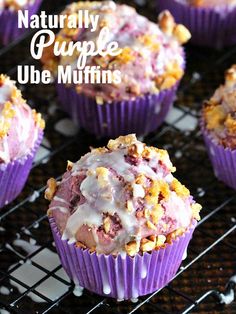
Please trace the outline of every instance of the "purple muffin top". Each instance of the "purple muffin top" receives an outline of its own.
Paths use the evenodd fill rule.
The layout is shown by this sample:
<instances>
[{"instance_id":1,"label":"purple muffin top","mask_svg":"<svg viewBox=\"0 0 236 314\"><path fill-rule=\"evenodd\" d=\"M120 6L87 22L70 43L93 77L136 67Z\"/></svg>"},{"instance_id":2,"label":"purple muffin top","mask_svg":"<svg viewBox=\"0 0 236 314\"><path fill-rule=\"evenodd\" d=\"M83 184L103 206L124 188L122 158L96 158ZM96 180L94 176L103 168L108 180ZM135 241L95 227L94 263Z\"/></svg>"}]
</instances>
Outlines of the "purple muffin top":
<instances>
[{"instance_id":1,"label":"purple muffin top","mask_svg":"<svg viewBox=\"0 0 236 314\"><path fill-rule=\"evenodd\" d=\"M236 4L236 0L174 0L176 1L184 4L188 4L193 6L200 7L212 8L219 7L234 7Z\"/></svg>"},{"instance_id":2,"label":"purple muffin top","mask_svg":"<svg viewBox=\"0 0 236 314\"><path fill-rule=\"evenodd\" d=\"M87 248L98 253L113 254L124 252L132 256L138 253L149 251L160 248L185 232L199 216L201 206L194 201L187 188L180 183L172 174L175 169L170 161L167 151L147 146L136 139L135 135L122 136L114 140L110 140L107 147L94 149L75 163L68 162L67 172L63 176L61 181L57 182L53 179L48 179L48 187L44 196L51 201L48 212L49 217L53 216L63 239L83 248Z\"/></svg>"},{"instance_id":3,"label":"purple muffin top","mask_svg":"<svg viewBox=\"0 0 236 314\"><path fill-rule=\"evenodd\" d=\"M35 2L35 0L0 0L0 10L4 9L17 10L21 9L30 4Z\"/></svg>"},{"instance_id":4,"label":"purple muffin top","mask_svg":"<svg viewBox=\"0 0 236 314\"><path fill-rule=\"evenodd\" d=\"M17 89L14 81L10 80L10 78L4 75L0 75L0 164L4 163L8 163L16 159L27 155L33 147L38 137L40 131L44 128L45 124L40 114L30 108L22 97L20 90Z\"/></svg>"},{"instance_id":5,"label":"purple muffin top","mask_svg":"<svg viewBox=\"0 0 236 314\"><path fill-rule=\"evenodd\" d=\"M215 92L210 100L205 102L203 110L203 120L205 127L216 141L222 145L231 149L236 149L236 65L233 65L230 69L226 71L225 78L225 84L220 86Z\"/></svg>"},{"instance_id":6,"label":"purple muffin top","mask_svg":"<svg viewBox=\"0 0 236 314\"><path fill-rule=\"evenodd\" d=\"M116 41L122 52L116 56L99 56L88 57L86 65L93 66L100 66L102 70L119 70L121 73L121 84L81 84L76 85L76 90L90 97L95 98L100 105L105 101L132 99L150 93L158 93L160 90L167 89L175 85L183 75L184 61L184 54L181 45L190 39L191 36L188 30L182 25L176 24L171 14L167 11L162 12L157 25L137 13L134 8L124 5L115 4L113 1L93 2L86 1L73 3L66 8L62 15L70 15L81 10L88 10L91 15L99 15L99 20L97 29L91 33L91 25L87 28L82 29L77 27L73 29L65 27L57 34L56 39L60 46L63 42L92 41L96 43L101 30L105 25L109 30L109 38L107 43ZM53 45L44 50L44 54L42 60L45 68L50 70L56 78L57 74L58 65L66 66L71 65L72 71L78 71L77 67L78 53L75 51L72 57L64 56L55 57L53 53Z\"/></svg>"}]
</instances>

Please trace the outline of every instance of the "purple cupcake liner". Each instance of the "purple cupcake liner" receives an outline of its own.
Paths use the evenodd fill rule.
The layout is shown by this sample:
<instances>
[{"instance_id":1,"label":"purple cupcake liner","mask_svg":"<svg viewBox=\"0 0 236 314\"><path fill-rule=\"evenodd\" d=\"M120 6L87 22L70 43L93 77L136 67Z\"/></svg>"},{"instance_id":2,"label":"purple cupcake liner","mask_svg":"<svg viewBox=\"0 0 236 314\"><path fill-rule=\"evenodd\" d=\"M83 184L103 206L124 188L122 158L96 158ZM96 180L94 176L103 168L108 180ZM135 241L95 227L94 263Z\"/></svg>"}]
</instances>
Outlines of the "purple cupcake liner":
<instances>
[{"instance_id":1,"label":"purple cupcake liner","mask_svg":"<svg viewBox=\"0 0 236 314\"><path fill-rule=\"evenodd\" d=\"M159 12L165 10L169 10L174 17L177 23L183 24L188 28L192 35L191 42L194 44L201 46L206 46L215 48L219 49L224 46L228 46L236 43L236 35L235 31L236 25L236 7L230 10L224 9L217 11L217 9L196 7L181 3L180 3L175 0L157 0L157 7Z\"/></svg>"},{"instance_id":2,"label":"purple cupcake liner","mask_svg":"<svg viewBox=\"0 0 236 314\"><path fill-rule=\"evenodd\" d=\"M118 256L90 253L88 249L84 250L78 247L74 244L69 244L67 240L62 240L55 221L53 217L50 217L49 220L55 243L62 265L68 275L75 284L85 288L90 291L103 296L115 298L121 300L134 299L140 296L151 293L167 285L173 278L177 272L182 260L196 225L196 221L194 221L191 227L188 231L170 244L167 244L166 247L159 250L152 251L152 253L145 253L142 255L138 254L134 257L119 254Z\"/></svg>"},{"instance_id":3,"label":"purple cupcake liner","mask_svg":"<svg viewBox=\"0 0 236 314\"><path fill-rule=\"evenodd\" d=\"M228 186L236 190L236 150L232 150L221 145L215 142L211 137L207 131L203 126L201 126L204 139L209 157L211 161L214 171L215 175L219 180L223 182Z\"/></svg>"},{"instance_id":4,"label":"purple cupcake liner","mask_svg":"<svg viewBox=\"0 0 236 314\"><path fill-rule=\"evenodd\" d=\"M15 11L7 9L3 9L0 13L0 41L3 45L7 45L15 40L25 33L28 30L24 28L18 28L18 11ZM38 10L41 4L42 0L35 0L33 4L29 4L22 10L28 10L29 14L29 19L33 14L37 13Z\"/></svg>"},{"instance_id":5,"label":"purple cupcake liner","mask_svg":"<svg viewBox=\"0 0 236 314\"><path fill-rule=\"evenodd\" d=\"M178 84L177 84L172 88L162 91L158 94L146 95L142 97L139 97L134 100L116 101L110 103L106 103L102 105L97 104L95 99L90 98L83 94L78 94L74 88L67 87L63 84L57 84L57 91L63 110L71 116L74 122L89 132L94 134L98 137L115 137L131 133L135 133L139 136L145 135L153 131L162 124L172 105L175 97Z\"/></svg>"},{"instance_id":6,"label":"purple cupcake liner","mask_svg":"<svg viewBox=\"0 0 236 314\"><path fill-rule=\"evenodd\" d=\"M23 190L25 183L27 179L32 166L33 161L37 150L42 140L43 136L43 132L40 132L38 139L35 144L31 151L28 155L21 158L15 160L7 164L0 164L0 208L14 200L21 192Z\"/></svg>"}]
</instances>

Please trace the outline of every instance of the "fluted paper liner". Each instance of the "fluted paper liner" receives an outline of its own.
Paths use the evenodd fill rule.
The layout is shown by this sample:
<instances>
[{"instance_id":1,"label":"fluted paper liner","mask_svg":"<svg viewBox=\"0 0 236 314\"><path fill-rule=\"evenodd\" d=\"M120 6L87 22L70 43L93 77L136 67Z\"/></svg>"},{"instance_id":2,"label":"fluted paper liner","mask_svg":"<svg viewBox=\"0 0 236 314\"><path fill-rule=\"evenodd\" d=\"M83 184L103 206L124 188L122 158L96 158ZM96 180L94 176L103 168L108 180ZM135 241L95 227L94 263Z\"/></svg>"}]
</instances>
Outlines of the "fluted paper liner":
<instances>
[{"instance_id":1,"label":"fluted paper liner","mask_svg":"<svg viewBox=\"0 0 236 314\"><path fill-rule=\"evenodd\" d=\"M38 138L34 146L29 153L25 156L17 159L9 163L5 164L0 164L0 208L14 200L21 192L23 190L25 183L27 179L32 166L32 164L38 148L42 140L43 132L40 131Z\"/></svg>"},{"instance_id":2,"label":"fluted paper liner","mask_svg":"<svg viewBox=\"0 0 236 314\"><path fill-rule=\"evenodd\" d=\"M89 98L83 94L78 94L74 87L67 87L63 84L57 84L57 91L63 110L70 115L74 122L89 132L96 135L98 138L103 137L117 137L121 135L125 135L131 133L135 133L139 136L145 135L153 131L162 124L168 113L173 103L175 96L178 84L171 88L160 92L159 94L152 94L141 97L137 97L135 100L115 101L111 103L105 103L101 105L97 104L95 99Z\"/></svg>"},{"instance_id":3,"label":"fluted paper liner","mask_svg":"<svg viewBox=\"0 0 236 314\"><path fill-rule=\"evenodd\" d=\"M96 252L90 253L88 249L82 249L73 244L69 244L67 240L62 240L61 236L57 228L54 218L50 216L49 220L57 251L60 257L61 263L69 277L76 283L94 293L104 296L115 298L121 300L131 299L151 293L165 286L175 275L180 265L187 247L192 237L192 234L196 225L196 221L194 221L191 227L185 234L179 237L170 244L167 244L166 247L159 250L155 250L150 253L144 253L143 255L137 254L133 258L127 255L118 254L117 256L111 255L97 254Z\"/></svg>"},{"instance_id":4,"label":"fluted paper liner","mask_svg":"<svg viewBox=\"0 0 236 314\"><path fill-rule=\"evenodd\" d=\"M236 149L234 150L229 149L231 148L226 148L222 145L219 144L211 138L210 134L205 129L202 124L201 126L204 139L209 157L211 161L214 171L216 177L230 187L236 190Z\"/></svg>"}]
</instances>

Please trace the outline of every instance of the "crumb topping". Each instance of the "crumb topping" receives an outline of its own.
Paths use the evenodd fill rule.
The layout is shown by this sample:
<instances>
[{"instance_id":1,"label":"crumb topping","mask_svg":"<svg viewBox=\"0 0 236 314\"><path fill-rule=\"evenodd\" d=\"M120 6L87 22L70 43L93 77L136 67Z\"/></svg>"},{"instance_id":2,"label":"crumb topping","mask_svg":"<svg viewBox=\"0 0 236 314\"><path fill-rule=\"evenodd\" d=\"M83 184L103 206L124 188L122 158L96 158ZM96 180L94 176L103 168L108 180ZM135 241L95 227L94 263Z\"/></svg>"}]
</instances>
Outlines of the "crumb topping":
<instances>
[{"instance_id":1,"label":"crumb topping","mask_svg":"<svg viewBox=\"0 0 236 314\"><path fill-rule=\"evenodd\" d=\"M219 143L223 145L232 149L236 149L236 65L233 65L230 69L226 71L225 76L225 83L218 88L210 100L205 102L203 110L203 119L206 128Z\"/></svg>"},{"instance_id":2,"label":"crumb topping","mask_svg":"<svg viewBox=\"0 0 236 314\"><path fill-rule=\"evenodd\" d=\"M15 82L11 80L8 76L1 74L0 77L0 163L9 161L22 156L34 145L39 129L44 129L45 123L40 113L30 109L26 102L22 97L20 90L15 86Z\"/></svg>"},{"instance_id":3,"label":"crumb topping","mask_svg":"<svg viewBox=\"0 0 236 314\"><path fill-rule=\"evenodd\" d=\"M49 179L45 197L51 201L49 210L57 220L58 211L65 214L63 226L59 223L59 228L64 238L75 243L80 242L87 248L94 247L97 253L114 254L123 251L132 256L139 252L147 252L160 248L167 243L171 243L175 238L186 231L194 221L200 219L199 212L202 207L193 200L188 189L177 180L171 173L175 170L166 151L149 146L137 140L134 133L109 141L107 147L94 149L74 164L70 162L62 181L58 183L53 179Z\"/></svg>"}]
</instances>

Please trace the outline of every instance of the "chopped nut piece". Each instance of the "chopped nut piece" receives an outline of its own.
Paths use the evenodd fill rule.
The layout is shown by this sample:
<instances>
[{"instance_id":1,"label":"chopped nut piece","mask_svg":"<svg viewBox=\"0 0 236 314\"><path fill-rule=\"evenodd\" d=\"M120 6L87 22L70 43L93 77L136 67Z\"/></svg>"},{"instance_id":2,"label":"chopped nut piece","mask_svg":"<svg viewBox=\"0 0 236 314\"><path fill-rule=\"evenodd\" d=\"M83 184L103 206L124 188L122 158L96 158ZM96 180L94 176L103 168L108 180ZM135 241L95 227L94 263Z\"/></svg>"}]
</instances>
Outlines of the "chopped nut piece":
<instances>
[{"instance_id":1,"label":"chopped nut piece","mask_svg":"<svg viewBox=\"0 0 236 314\"><path fill-rule=\"evenodd\" d=\"M154 150L150 147L145 147L142 153L142 157L146 159L150 159L155 155L155 151L152 151Z\"/></svg>"},{"instance_id":2,"label":"chopped nut piece","mask_svg":"<svg viewBox=\"0 0 236 314\"><path fill-rule=\"evenodd\" d=\"M111 221L109 216L108 216L104 219L103 224L104 230L106 234L108 234L110 230L111 225Z\"/></svg>"},{"instance_id":3,"label":"chopped nut piece","mask_svg":"<svg viewBox=\"0 0 236 314\"><path fill-rule=\"evenodd\" d=\"M136 138L135 134L130 134L126 136L121 136L114 140L109 140L107 147L111 150L115 150L120 147L125 147L137 142L137 138Z\"/></svg>"},{"instance_id":4,"label":"chopped nut piece","mask_svg":"<svg viewBox=\"0 0 236 314\"><path fill-rule=\"evenodd\" d=\"M72 170L74 164L70 161L68 159L67 164L67 170L70 171Z\"/></svg>"},{"instance_id":5,"label":"chopped nut piece","mask_svg":"<svg viewBox=\"0 0 236 314\"><path fill-rule=\"evenodd\" d=\"M200 216L199 213L202 208L202 206L200 204L196 203L195 203L191 205L193 216L196 220L200 220Z\"/></svg>"},{"instance_id":6,"label":"chopped nut piece","mask_svg":"<svg viewBox=\"0 0 236 314\"><path fill-rule=\"evenodd\" d=\"M180 44L184 44L185 43L191 38L191 34L187 28L183 25L181 24L177 24L179 25L176 25L174 29L173 34L176 38Z\"/></svg>"},{"instance_id":7,"label":"chopped nut piece","mask_svg":"<svg viewBox=\"0 0 236 314\"><path fill-rule=\"evenodd\" d=\"M144 209L144 217L147 219L151 218L150 217L150 210L148 209Z\"/></svg>"},{"instance_id":8,"label":"chopped nut piece","mask_svg":"<svg viewBox=\"0 0 236 314\"><path fill-rule=\"evenodd\" d=\"M174 178L170 185L173 190L175 191L178 196L183 197L188 197L190 194L189 190L183 185L175 178Z\"/></svg>"},{"instance_id":9,"label":"chopped nut piece","mask_svg":"<svg viewBox=\"0 0 236 314\"><path fill-rule=\"evenodd\" d=\"M148 240L155 242L156 242L157 237L154 235L152 235L148 237Z\"/></svg>"},{"instance_id":10,"label":"chopped nut piece","mask_svg":"<svg viewBox=\"0 0 236 314\"><path fill-rule=\"evenodd\" d=\"M98 154L102 154L107 152L108 151L106 147L92 148L93 147L90 148L92 152L94 152Z\"/></svg>"},{"instance_id":11,"label":"chopped nut piece","mask_svg":"<svg viewBox=\"0 0 236 314\"><path fill-rule=\"evenodd\" d=\"M137 184L143 185L144 184L146 180L146 176L144 174L140 174L136 177L135 182Z\"/></svg>"},{"instance_id":12,"label":"chopped nut piece","mask_svg":"<svg viewBox=\"0 0 236 314\"><path fill-rule=\"evenodd\" d=\"M168 183L166 183L166 182L162 180L158 182L160 182L160 192L162 196L164 199L168 199L170 195L170 191Z\"/></svg>"},{"instance_id":13,"label":"chopped nut piece","mask_svg":"<svg viewBox=\"0 0 236 314\"><path fill-rule=\"evenodd\" d=\"M146 252L150 251L154 249L156 244L155 242L147 239L148 238L144 238L141 240L140 247L141 251Z\"/></svg>"},{"instance_id":14,"label":"chopped nut piece","mask_svg":"<svg viewBox=\"0 0 236 314\"><path fill-rule=\"evenodd\" d=\"M140 157L142 154L144 147L145 146L141 143L134 143L136 144L132 144L128 149L128 155L131 156L136 157Z\"/></svg>"},{"instance_id":15,"label":"chopped nut piece","mask_svg":"<svg viewBox=\"0 0 236 314\"><path fill-rule=\"evenodd\" d=\"M147 221L146 224L149 229L156 230L156 226L152 223L153 222Z\"/></svg>"},{"instance_id":16,"label":"chopped nut piece","mask_svg":"<svg viewBox=\"0 0 236 314\"><path fill-rule=\"evenodd\" d=\"M230 135L234 136L236 133L236 121L229 113L224 124L225 126L228 130Z\"/></svg>"},{"instance_id":17,"label":"chopped nut piece","mask_svg":"<svg viewBox=\"0 0 236 314\"><path fill-rule=\"evenodd\" d=\"M89 250L90 253L92 253L96 251L96 247L91 247Z\"/></svg>"},{"instance_id":18,"label":"chopped nut piece","mask_svg":"<svg viewBox=\"0 0 236 314\"><path fill-rule=\"evenodd\" d=\"M50 201L52 200L56 192L57 188L57 182L54 178L50 178L47 182L47 185L48 187L45 192L45 199L49 200Z\"/></svg>"},{"instance_id":19,"label":"chopped nut piece","mask_svg":"<svg viewBox=\"0 0 236 314\"><path fill-rule=\"evenodd\" d=\"M108 183L109 170L107 168L103 167L100 167L96 168L96 173L99 185L102 187L105 187Z\"/></svg>"},{"instance_id":20,"label":"chopped nut piece","mask_svg":"<svg viewBox=\"0 0 236 314\"><path fill-rule=\"evenodd\" d=\"M210 130L217 128L222 125L222 124L225 120L226 116L226 114L223 107L220 105L215 106L208 102L204 108L204 112L207 123L207 128Z\"/></svg>"},{"instance_id":21,"label":"chopped nut piece","mask_svg":"<svg viewBox=\"0 0 236 314\"><path fill-rule=\"evenodd\" d=\"M172 243L172 241L176 239L176 238L180 236L184 233L186 229L184 228L180 228L171 233L167 235L166 240L167 243Z\"/></svg>"},{"instance_id":22,"label":"chopped nut piece","mask_svg":"<svg viewBox=\"0 0 236 314\"><path fill-rule=\"evenodd\" d=\"M226 83L235 83L236 79L236 65L233 65L232 67L225 72L225 77Z\"/></svg>"},{"instance_id":23,"label":"chopped nut piece","mask_svg":"<svg viewBox=\"0 0 236 314\"><path fill-rule=\"evenodd\" d=\"M163 235L158 235L157 237L156 244L157 249L158 248L162 246L165 242L166 241L166 237Z\"/></svg>"},{"instance_id":24,"label":"chopped nut piece","mask_svg":"<svg viewBox=\"0 0 236 314\"><path fill-rule=\"evenodd\" d=\"M97 95L96 98L96 103L99 105L103 105L104 101L102 97Z\"/></svg>"},{"instance_id":25,"label":"chopped nut piece","mask_svg":"<svg viewBox=\"0 0 236 314\"><path fill-rule=\"evenodd\" d=\"M153 208L150 215L154 224L157 224L159 220L160 220L164 213L164 210L160 204L156 204Z\"/></svg>"},{"instance_id":26,"label":"chopped nut piece","mask_svg":"<svg viewBox=\"0 0 236 314\"><path fill-rule=\"evenodd\" d=\"M125 249L127 253L130 256L134 256L137 252L138 254L139 248L139 243L136 241L132 241L130 242L125 245Z\"/></svg>"},{"instance_id":27,"label":"chopped nut piece","mask_svg":"<svg viewBox=\"0 0 236 314\"><path fill-rule=\"evenodd\" d=\"M135 208L134 209L133 202L130 200L128 200L126 204L127 211L129 212L133 212Z\"/></svg>"},{"instance_id":28,"label":"chopped nut piece","mask_svg":"<svg viewBox=\"0 0 236 314\"><path fill-rule=\"evenodd\" d=\"M133 54L133 50L129 47L125 47L123 48L121 53L115 57L115 60L120 63L123 64L129 63L130 62L134 60L135 60L135 56Z\"/></svg>"},{"instance_id":29,"label":"chopped nut piece","mask_svg":"<svg viewBox=\"0 0 236 314\"><path fill-rule=\"evenodd\" d=\"M159 25L162 31L167 34L170 35L172 35L173 30L175 26L175 22L173 17L169 11L165 10L159 15L158 19Z\"/></svg>"},{"instance_id":30,"label":"chopped nut piece","mask_svg":"<svg viewBox=\"0 0 236 314\"><path fill-rule=\"evenodd\" d=\"M141 218L144 217L144 211L142 210L140 210L136 212L136 216L137 218Z\"/></svg>"},{"instance_id":31,"label":"chopped nut piece","mask_svg":"<svg viewBox=\"0 0 236 314\"><path fill-rule=\"evenodd\" d=\"M36 123L36 125L42 129L46 128L45 127L45 122L42 117L41 113L37 113L35 109L33 109L32 112L33 117Z\"/></svg>"},{"instance_id":32,"label":"chopped nut piece","mask_svg":"<svg viewBox=\"0 0 236 314\"><path fill-rule=\"evenodd\" d=\"M86 247L82 242L78 241L76 243L76 247L77 247L81 248L86 249Z\"/></svg>"},{"instance_id":33,"label":"chopped nut piece","mask_svg":"<svg viewBox=\"0 0 236 314\"><path fill-rule=\"evenodd\" d=\"M172 76L167 76L164 80L160 87L161 90L168 89L175 85L176 81L176 80L177 79Z\"/></svg>"}]
</instances>

